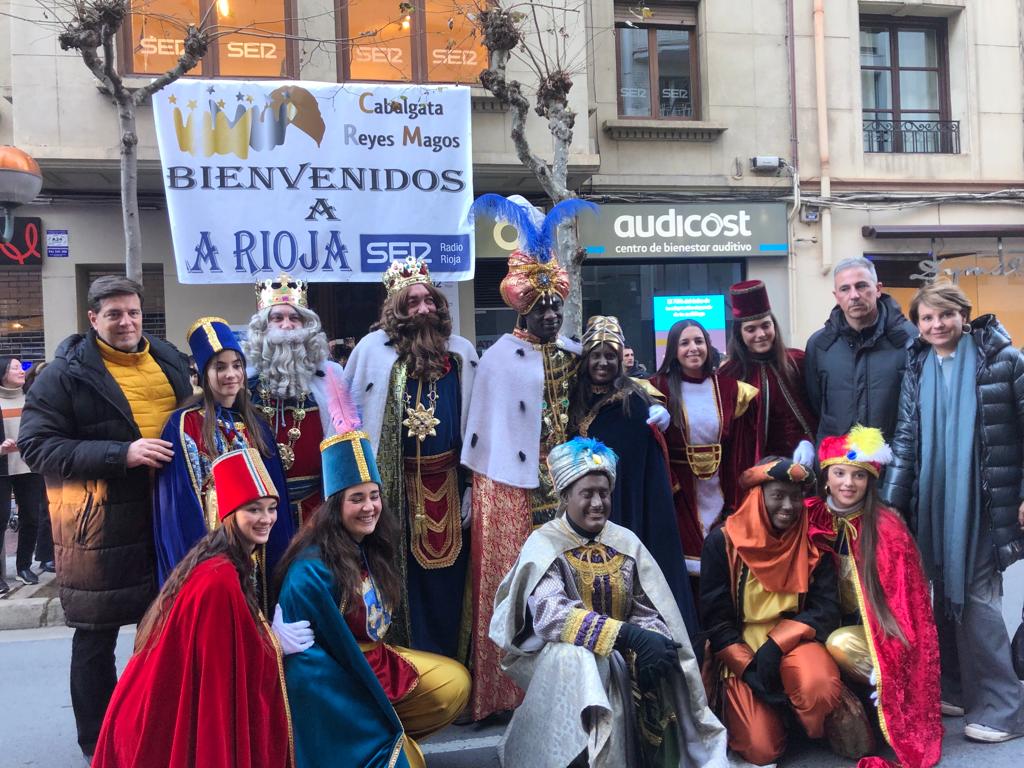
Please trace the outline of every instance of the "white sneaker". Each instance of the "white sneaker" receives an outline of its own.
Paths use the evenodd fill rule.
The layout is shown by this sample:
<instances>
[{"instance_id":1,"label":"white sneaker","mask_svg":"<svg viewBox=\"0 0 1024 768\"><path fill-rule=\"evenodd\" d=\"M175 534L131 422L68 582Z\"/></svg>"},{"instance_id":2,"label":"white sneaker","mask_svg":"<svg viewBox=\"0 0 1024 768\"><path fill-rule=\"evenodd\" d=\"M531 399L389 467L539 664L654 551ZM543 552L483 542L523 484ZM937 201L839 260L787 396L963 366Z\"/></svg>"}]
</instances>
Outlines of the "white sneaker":
<instances>
[{"instance_id":1,"label":"white sneaker","mask_svg":"<svg viewBox=\"0 0 1024 768\"><path fill-rule=\"evenodd\" d=\"M941 712L942 716L951 717L963 717L965 713L964 707L959 706L942 700L941 705Z\"/></svg>"},{"instance_id":2,"label":"white sneaker","mask_svg":"<svg viewBox=\"0 0 1024 768\"><path fill-rule=\"evenodd\" d=\"M964 734L967 739L974 741L988 743L999 743L1011 740L1019 737L1024 734L1016 734L998 730L984 725L974 723L970 723L965 726Z\"/></svg>"}]
</instances>

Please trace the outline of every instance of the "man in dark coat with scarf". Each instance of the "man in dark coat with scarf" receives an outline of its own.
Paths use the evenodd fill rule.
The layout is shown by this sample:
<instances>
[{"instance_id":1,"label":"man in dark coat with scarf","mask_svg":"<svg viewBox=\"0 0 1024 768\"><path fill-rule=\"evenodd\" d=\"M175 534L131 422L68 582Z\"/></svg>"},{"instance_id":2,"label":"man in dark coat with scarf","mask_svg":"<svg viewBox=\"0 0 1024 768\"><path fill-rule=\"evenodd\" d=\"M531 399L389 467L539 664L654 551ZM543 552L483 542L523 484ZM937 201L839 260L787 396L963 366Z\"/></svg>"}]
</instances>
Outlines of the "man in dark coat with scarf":
<instances>
[{"instance_id":1,"label":"man in dark coat with scarf","mask_svg":"<svg viewBox=\"0 0 1024 768\"><path fill-rule=\"evenodd\" d=\"M88 292L90 332L69 336L28 393L19 436L19 446L32 471L45 475L56 554L57 581L67 624L75 629L71 660L71 693L80 746L87 758L92 756L107 705L116 683L115 649L119 627L139 622L156 593L156 564L153 540L151 470L172 459L171 445L158 437L165 421L181 400L192 393L187 360L174 346L142 333L142 288L137 282L108 275L93 282Z\"/></svg>"},{"instance_id":2,"label":"man in dark coat with scarf","mask_svg":"<svg viewBox=\"0 0 1024 768\"><path fill-rule=\"evenodd\" d=\"M918 331L904 316L895 300L883 293L873 264L862 256L841 260L834 269L834 294L837 304L824 326L812 335L807 344L804 366L808 404L818 419L817 441L828 435L847 434L854 424L879 428L887 439L891 439L895 428L900 387L906 365L906 348Z\"/></svg>"}]
</instances>

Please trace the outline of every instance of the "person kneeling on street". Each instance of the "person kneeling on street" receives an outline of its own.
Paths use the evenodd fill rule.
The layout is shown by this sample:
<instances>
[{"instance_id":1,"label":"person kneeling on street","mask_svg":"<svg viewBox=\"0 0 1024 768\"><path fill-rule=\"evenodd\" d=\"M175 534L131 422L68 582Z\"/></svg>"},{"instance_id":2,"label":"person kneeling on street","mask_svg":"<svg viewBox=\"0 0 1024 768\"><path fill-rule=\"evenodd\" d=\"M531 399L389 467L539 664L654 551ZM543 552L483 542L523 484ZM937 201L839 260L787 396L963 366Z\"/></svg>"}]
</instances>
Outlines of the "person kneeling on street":
<instances>
[{"instance_id":1,"label":"person kneeling on street","mask_svg":"<svg viewBox=\"0 0 1024 768\"><path fill-rule=\"evenodd\" d=\"M702 624L708 634L715 668L704 678L714 686L708 695L719 707L729 735L729 747L750 763L762 765L775 762L786 750L788 711L812 739L827 736L831 748L844 757L859 758L873 748L873 737L862 704L841 683L839 669L822 643L841 622L834 558L823 555L808 538L808 522L803 503L805 485L811 478L811 469L786 459L768 457L741 475L740 485L747 492L742 505L708 536L703 552L700 604Z\"/></svg>"},{"instance_id":2,"label":"person kneeling on street","mask_svg":"<svg viewBox=\"0 0 1024 768\"><path fill-rule=\"evenodd\" d=\"M560 502L560 514L530 535L516 564L499 586L489 637L505 652L501 667L526 693L523 704L516 710L499 750L504 768L563 768L567 766L727 766L725 730L709 709L687 631L669 586L654 560L634 533L609 521L617 458L614 452L597 440L577 437L552 449L547 461Z\"/></svg>"}]
</instances>

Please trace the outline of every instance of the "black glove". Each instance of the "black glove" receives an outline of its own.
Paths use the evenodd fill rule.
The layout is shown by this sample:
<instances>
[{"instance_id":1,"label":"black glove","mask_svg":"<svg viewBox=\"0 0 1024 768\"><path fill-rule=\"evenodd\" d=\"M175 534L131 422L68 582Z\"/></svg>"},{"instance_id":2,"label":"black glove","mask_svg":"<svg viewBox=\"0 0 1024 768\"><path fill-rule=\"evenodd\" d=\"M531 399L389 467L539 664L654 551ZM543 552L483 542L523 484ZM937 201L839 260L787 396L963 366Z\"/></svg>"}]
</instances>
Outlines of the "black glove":
<instances>
[{"instance_id":1,"label":"black glove","mask_svg":"<svg viewBox=\"0 0 1024 768\"><path fill-rule=\"evenodd\" d=\"M780 668L783 653L775 641L769 637L755 654L753 659L743 673L741 678L751 689L758 698L770 704L780 704L785 702L786 698L782 690Z\"/></svg>"},{"instance_id":2,"label":"black glove","mask_svg":"<svg viewBox=\"0 0 1024 768\"><path fill-rule=\"evenodd\" d=\"M770 636L761 647L755 652L753 665L764 689L770 692L778 692L782 690L780 667L783 655L782 650Z\"/></svg>"},{"instance_id":3,"label":"black glove","mask_svg":"<svg viewBox=\"0 0 1024 768\"><path fill-rule=\"evenodd\" d=\"M677 650L681 645L655 631L647 630L628 623L623 623L616 640L615 647L619 650L632 649L636 655L636 664L638 673L647 676L661 672L666 672L678 663Z\"/></svg>"},{"instance_id":4,"label":"black glove","mask_svg":"<svg viewBox=\"0 0 1024 768\"><path fill-rule=\"evenodd\" d=\"M765 688L757 669L756 661L752 661L743 672L741 680L748 685L756 698L766 703L776 705L785 703L786 699L785 695L781 692L777 692L771 691Z\"/></svg>"}]
</instances>

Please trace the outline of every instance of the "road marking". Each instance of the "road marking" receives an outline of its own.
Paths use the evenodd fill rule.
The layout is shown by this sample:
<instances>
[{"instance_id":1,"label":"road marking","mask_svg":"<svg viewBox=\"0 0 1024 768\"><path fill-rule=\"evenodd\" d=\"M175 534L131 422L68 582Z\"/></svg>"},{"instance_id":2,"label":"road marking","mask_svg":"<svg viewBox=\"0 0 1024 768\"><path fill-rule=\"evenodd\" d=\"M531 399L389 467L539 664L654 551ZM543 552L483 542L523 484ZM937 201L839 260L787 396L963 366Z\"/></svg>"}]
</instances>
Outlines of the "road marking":
<instances>
[{"instance_id":1,"label":"road marking","mask_svg":"<svg viewBox=\"0 0 1024 768\"><path fill-rule=\"evenodd\" d=\"M495 735L491 736L464 739L435 743L420 743L420 747L424 755L438 754L461 751L488 749L495 748L501 741L503 735Z\"/></svg>"}]
</instances>

